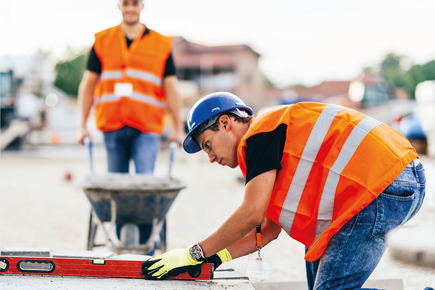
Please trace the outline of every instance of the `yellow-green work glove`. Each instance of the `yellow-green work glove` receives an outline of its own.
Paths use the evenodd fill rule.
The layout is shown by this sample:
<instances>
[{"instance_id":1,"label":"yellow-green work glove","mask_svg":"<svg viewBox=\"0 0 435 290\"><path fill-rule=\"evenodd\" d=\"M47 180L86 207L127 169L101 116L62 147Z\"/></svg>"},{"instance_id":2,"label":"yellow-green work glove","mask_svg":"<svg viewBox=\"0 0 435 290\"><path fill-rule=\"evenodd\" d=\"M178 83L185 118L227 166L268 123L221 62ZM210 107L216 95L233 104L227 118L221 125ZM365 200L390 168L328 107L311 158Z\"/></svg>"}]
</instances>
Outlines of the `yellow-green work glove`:
<instances>
[{"instance_id":1,"label":"yellow-green work glove","mask_svg":"<svg viewBox=\"0 0 435 290\"><path fill-rule=\"evenodd\" d=\"M150 259L143 263L142 268L141 274L145 275L145 279L152 280L159 279L165 279L179 275L179 274L187 272L196 265L202 264L204 261L196 261L190 257L190 247L186 249L178 249L170 251L158 256L150 258Z\"/></svg>"},{"instance_id":2,"label":"yellow-green work glove","mask_svg":"<svg viewBox=\"0 0 435 290\"><path fill-rule=\"evenodd\" d=\"M214 270L215 270L223 263L231 261L232 257L231 256L227 249L225 249L209 257L204 260L204 263L210 263L214 264Z\"/></svg>"}]
</instances>

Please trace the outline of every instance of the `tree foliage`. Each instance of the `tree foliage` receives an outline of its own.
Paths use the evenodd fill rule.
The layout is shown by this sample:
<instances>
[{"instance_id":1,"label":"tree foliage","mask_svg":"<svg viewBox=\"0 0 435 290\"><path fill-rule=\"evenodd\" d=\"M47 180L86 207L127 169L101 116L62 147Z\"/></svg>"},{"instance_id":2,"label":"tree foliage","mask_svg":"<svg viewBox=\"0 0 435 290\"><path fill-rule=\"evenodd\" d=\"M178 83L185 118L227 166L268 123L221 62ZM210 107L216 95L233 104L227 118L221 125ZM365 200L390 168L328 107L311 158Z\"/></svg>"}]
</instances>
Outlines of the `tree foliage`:
<instances>
[{"instance_id":1,"label":"tree foliage","mask_svg":"<svg viewBox=\"0 0 435 290\"><path fill-rule=\"evenodd\" d=\"M76 98L78 94L78 88L82 78L86 63L87 55L84 51L78 53L74 53L69 49L69 56L64 60L59 61L55 66L56 77L54 83L55 86L62 90L67 94L71 96Z\"/></svg>"},{"instance_id":2,"label":"tree foliage","mask_svg":"<svg viewBox=\"0 0 435 290\"><path fill-rule=\"evenodd\" d=\"M407 70L403 68L403 62L405 58L402 56L397 55L393 53L390 53L385 56L380 65L380 70L381 74L385 79L389 85L390 89L399 88L404 89L411 97L415 97L415 89L418 83L428 80L435 80L435 60L427 62L428 63L422 65L418 64L413 65Z\"/></svg>"}]
</instances>

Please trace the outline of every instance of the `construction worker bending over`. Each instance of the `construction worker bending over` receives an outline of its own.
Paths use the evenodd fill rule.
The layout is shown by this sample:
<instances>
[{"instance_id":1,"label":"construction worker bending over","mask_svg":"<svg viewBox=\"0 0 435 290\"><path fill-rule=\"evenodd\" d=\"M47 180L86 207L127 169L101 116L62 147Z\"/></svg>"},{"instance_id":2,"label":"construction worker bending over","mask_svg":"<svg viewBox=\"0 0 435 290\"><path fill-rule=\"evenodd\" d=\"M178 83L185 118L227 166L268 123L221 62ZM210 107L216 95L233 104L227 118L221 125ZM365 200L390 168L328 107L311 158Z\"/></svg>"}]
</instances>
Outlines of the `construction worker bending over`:
<instances>
[{"instance_id":1,"label":"construction worker bending over","mask_svg":"<svg viewBox=\"0 0 435 290\"><path fill-rule=\"evenodd\" d=\"M91 108L94 104L97 128L103 132L105 146L107 154L108 171L118 173L128 173L131 158L134 162L136 173L143 174L153 174L154 169L160 145L160 140L164 125L165 109L170 113L174 124L174 129L169 141L178 141L180 145L184 138L184 131L180 116L181 102L177 89L177 81L172 54L172 39L150 29L140 22L140 14L144 6L142 0L119 0L118 7L122 14L122 23L118 25L100 32L96 34L94 44L90 53L88 63L79 90L79 101L82 118L79 135L79 142L83 144L84 137L91 137L86 125ZM145 225L138 225L141 231L139 244L144 244L148 238L151 231L151 226ZM119 237L121 227L117 225L117 232Z\"/></svg>"},{"instance_id":2,"label":"construction worker bending over","mask_svg":"<svg viewBox=\"0 0 435 290\"><path fill-rule=\"evenodd\" d=\"M189 132L183 145L186 152L193 153L203 150L209 157L210 161L233 168L239 166L246 180L244 200L234 213L211 235L187 249L174 250L152 258L145 263L142 272L147 279L164 279L175 275L203 262L214 262L215 266L256 251L256 226L261 225L262 244L266 245L277 237L282 230L306 246L307 273L309 289L357 289L361 287L376 267L387 247L385 238L390 231L401 226L418 212L425 196L425 177L424 170L414 149L405 137L389 126L361 113L338 105L304 102L286 106L272 107L254 119L251 109L233 94L221 92L206 96L197 102L191 110L188 117Z\"/></svg>"}]
</instances>

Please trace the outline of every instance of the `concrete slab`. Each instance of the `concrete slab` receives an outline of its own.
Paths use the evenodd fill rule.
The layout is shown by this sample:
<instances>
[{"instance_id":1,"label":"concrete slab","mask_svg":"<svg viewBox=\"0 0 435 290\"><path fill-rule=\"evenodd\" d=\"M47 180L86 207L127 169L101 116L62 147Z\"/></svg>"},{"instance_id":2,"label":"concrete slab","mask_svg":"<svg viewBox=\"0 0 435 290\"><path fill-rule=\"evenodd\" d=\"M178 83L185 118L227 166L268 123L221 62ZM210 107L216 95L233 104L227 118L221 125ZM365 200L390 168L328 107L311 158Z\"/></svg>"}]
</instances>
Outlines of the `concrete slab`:
<instances>
[{"instance_id":1,"label":"concrete slab","mask_svg":"<svg viewBox=\"0 0 435 290\"><path fill-rule=\"evenodd\" d=\"M215 271L214 272L214 280L234 279L240 279L249 280L249 278L245 275L243 275L233 269L219 269Z\"/></svg>"},{"instance_id":2,"label":"concrete slab","mask_svg":"<svg viewBox=\"0 0 435 290\"><path fill-rule=\"evenodd\" d=\"M36 247L38 248L32 247L6 247L8 248L3 248L1 252L1 256L17 256L36 257L50 257L50 248L46 247Z\"/></svg>"},{"instance_id":3,"label":"concrete slab","mask_svg":"<svg viewBox=\"0 0 435 290\"><path fill-rule=\"evenodd\" d=\"M253 283L254 288L257 290L280 290L284 289L299 290L304 290L308 289L307 283L304 281L298 281L294 282L267 282ZM369 280L364 284L363 288L372 288L394 290L403 290L403 281L399 279L386 279L384 280Z\"/></svg>"},{"instance_id":4,"label":"concrete slab","mask_svg":"<svg viewBox=\"0 0 435 290\"><path fill-rule=\"evenodd\" d=\"M417 226L415 227L403 227L393 235L389 237L390 246L389 251L392 258L396 260L420 266L435 268L435 226Z\"/></svg>"},{"instance_id":5,"label":"concrete slab","mask_svg":"<svg viewBox=\"0 0 435 290\"><path fill-rule=\"evenodd\" d=\"M33 276L1 275L1 281L2 289L18 289L22 290L26 289L37 290L56 290L60 289L67 290L83 289L104 290L110 289L125 290L135 289L160 290L186 289L191 290L201 290L205 289L216 290L228 289L241 290L256 290L248 280L242 279L212 280L213 281L187 281L175 280L153 281L142 279L95 278L51 276Z\"/></svg>"}]
</instances>

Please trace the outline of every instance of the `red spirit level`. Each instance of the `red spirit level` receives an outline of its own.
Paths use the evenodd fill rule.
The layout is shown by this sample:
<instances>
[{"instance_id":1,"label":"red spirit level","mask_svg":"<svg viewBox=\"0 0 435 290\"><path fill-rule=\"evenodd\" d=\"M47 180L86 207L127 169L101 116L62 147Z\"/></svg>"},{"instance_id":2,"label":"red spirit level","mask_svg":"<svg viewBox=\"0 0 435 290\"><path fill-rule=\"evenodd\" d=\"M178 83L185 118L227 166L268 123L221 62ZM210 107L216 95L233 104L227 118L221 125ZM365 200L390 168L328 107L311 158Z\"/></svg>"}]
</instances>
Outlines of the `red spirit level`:
<instances>
[{"instance_id":1,"label":"red spirit level","mask_svg":"<svg viewBox=\"0 0 435 290\"><path fill-rule=\"evenodd\" d=\"M144 279L144 275L141 275L143 261L134 261L110 259L63 258L35 257L2 256L0 259L0 274L42 275L80 276L89 277L133 278L137 278ZM213 279L213 264L201 264L201 267L195 267L190 271L169 279L196 280L209 280Z\"/></svg>"}]
</instances>

